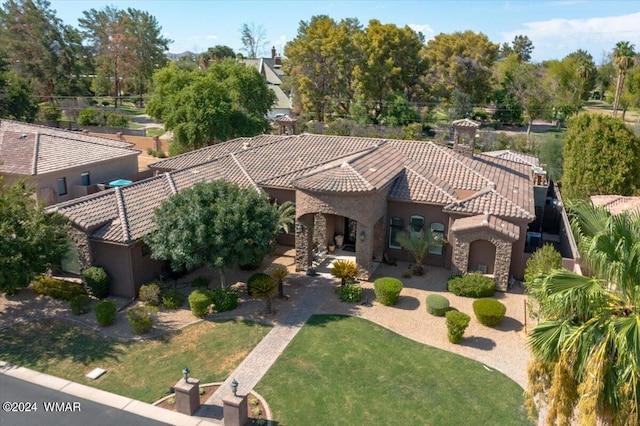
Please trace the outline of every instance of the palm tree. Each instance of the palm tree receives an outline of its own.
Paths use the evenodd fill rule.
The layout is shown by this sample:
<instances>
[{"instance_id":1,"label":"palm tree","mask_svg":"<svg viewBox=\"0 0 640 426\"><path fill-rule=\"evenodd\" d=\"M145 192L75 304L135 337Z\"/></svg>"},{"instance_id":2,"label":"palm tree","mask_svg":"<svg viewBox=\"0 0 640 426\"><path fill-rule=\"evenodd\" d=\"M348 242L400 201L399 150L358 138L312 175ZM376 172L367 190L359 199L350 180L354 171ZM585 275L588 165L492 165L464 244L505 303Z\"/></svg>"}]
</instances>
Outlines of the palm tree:
<instances>
[{"instance_id":1,"label":"palm tree","mask_svg":"<svg viewBox=\"0 0 640 426\"><path fill-rule=\"evenodd\" d=\"M556 270L539 275L529 286L531 296L539 302L544 321L534 328L528 339L533 358L529 366L529 387L527 394L530 407L534 398L541 398L548 406L547 424L569 424L576 408L581 424L594 424L633 425L640 424L639 406L640 388L640 213L611 215L605 209L582 202L571 207L573 213L572 228L578 241L579 250L592 277L587 277L565 270Z\"/></svg>"},{"instance_id":2,"label":"palm tree","mask_svg":"<svg viewBox=\"0 0 640 426\"><path fill-rule=\"evenodd\" d=\"M347 281L354 281L358 274L358 268L355 262L346 260L336 260L333 264L331 270L331 275L337 278L341 279L341 285L344 286Z\"/></svg>"},{"instance_id":3,"label":"palm tree","mask_svg":"<svg viewBox=\"0 0 640 426\"><path fill-rule=\"evenodd\" d=\"M265 275L255 280L251 285L251 293L253 296L260 297L264 298L266 303L265 310L266 314L271 314L271 296L276 290L276 284L274 280L271 276L265 274Z\"/></svg>"},{"instance_id":4,"label":"palm tree","mask_svg":"<svg viewBox=\"0 0 640 426\"><path fill-rule=\"evenodd\" d=\"M618 74L613 110L613 117L616 117L621 95L624 85L627 69L633 66L633 61L636 54L634 50L634 45L627 41L621 41L617 43L612 55L612 59L618 70Z\"/></svg>"},{"instance_id":5,"label":"palm tree","mask_svg":"<svg viewBox=\"0 0 640 426\"><path fill-rule=\"evenodd\" d=\"M282 266L278 266L269 272L271 276L277 282L278 292L281 299L285 298L283 286L283 280L290 274L286 267Z\"/></svg>"},{"instance_id":6,"label":"palm tree","mask_svg":"<svg viewBox=\"0 0 640 426\"><path fill-rule=\"evenodd\" d=\"M295 223L295 205L292 201L287 201L281 204L273 203L272 207L278 218L276 232L282 231L289 234L290 226Z\"/></svg>"},{"instance_id":7,"label":"palm tree","mask_svg":"<svg viewBox=\"0 0 640 426\"><path fill-rule=\"evenodd\" d=\"M446 242L440 235L435 233L431 230L426 231L421 228L419 231L409 230L401 232L397 235L396 239L405 250L409 251L414 258L416 264L413 271L415 275L419 275L420 276L424 274L424 266L421 264L424 257L430 250L441 247Z\"/></svg>"}]
</instances>

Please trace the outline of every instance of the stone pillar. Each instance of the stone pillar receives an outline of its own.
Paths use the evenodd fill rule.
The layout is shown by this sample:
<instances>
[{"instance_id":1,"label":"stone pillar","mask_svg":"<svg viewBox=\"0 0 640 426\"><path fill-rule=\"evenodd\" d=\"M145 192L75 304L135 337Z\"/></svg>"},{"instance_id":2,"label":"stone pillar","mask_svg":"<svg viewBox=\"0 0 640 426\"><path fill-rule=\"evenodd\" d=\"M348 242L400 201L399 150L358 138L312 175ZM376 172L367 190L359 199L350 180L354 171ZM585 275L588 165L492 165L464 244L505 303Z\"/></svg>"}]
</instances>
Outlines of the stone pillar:
<instances>
[{"instance_id":1,"label":"stone pillar","mask_svg":"<svg viewBox=\"0 0 640 426\"><path fill-rule=\"evenodd\" d=\"M199 379L189 378L186 382L183 377L174 387L175 393L176 408L177 412L191 416L197 411L200 406L199 385Z\"/></svg>"},{"instance_id":2,"label":"stone pillar","mask_svg":"<svg viewBox=\"0 0 640 426\"><path fill-rule=\"evenodd\" d=\"M314 223L313 230L314 228L313 237L313 242L317 242L318 246L322 246L326 247L327 243L326 226L327 221L326 219L326 215L322 213L316 213L314 216Z\"/></svg>"},{"instance_id":3,"label":"stone pillar","mask_svg":"<svg viewBox=\"0 0 640 426\"><path fill-rule=\"evenodd\" d=\"M223 424L226 426L243 426L247 423L248 417L247 400L247 396L240 396L242 395L235 396L232 394L223 398Z\"/></svg>"},{"instance_id":4,"label":"stone pillar","mask_svg":"<svg viewBox=\"0 0 640 426\"><path fill-rule=\"evenodd\" d=\"M313 218L311 214L300 216L296 221L295 225L295 246L296 254L295 258L296 266L296 271L306 271L311 264L313 254L312 253Z\"/></svg>"},{"instance_id":5,"label":"stone pillar","mask_svg":"<svg viewBox=\"0 0 640 426\"><path fill-rule=\"evenodd\" d=\"M356 245L356 262L358 266L362 271L361 277L365 279L369 279L372 268L373 247L374 233L374 227L368 224L362 222L358 222L356 236L357 240ZM362 237L364 232L364 238Z\"/></svg>"},{"instance_id":6,"label":"stone pillar","mask_svg":"<svg viewBox=\"0 0 640 426\"><path fill-rule=\"evenodd\" d=\"M467 272L468 265L469 249L469 242L463 241L458 237L454 237L453 245L452 268L452 274L462 274Z\"/></svg>"},{"instance_id":7,"label":"stone pillar","mask_svg":"<svg viewBox=\"0 0 640 426\"><path fill-rule=\"evenodd\" d=\"M496 289L505 292L508 290L509 267L510 269L512 244L504 241L496 241L496 255L494 263L494 275L496 282Z\"/></svg>"}]
</instances>

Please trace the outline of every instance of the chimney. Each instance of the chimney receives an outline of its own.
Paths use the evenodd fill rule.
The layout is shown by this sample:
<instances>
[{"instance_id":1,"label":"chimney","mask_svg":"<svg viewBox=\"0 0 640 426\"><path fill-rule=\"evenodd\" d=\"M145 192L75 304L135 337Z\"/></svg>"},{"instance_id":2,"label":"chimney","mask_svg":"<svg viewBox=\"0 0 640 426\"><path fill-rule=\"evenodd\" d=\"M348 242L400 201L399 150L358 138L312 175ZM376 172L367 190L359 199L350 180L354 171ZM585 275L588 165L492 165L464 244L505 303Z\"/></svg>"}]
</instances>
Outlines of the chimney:
<instances>
[{"instance_id":1,"label":"chimney","mask_svg":"<svg viewBox=\"0 0 640 426\"><path fill-rule=\"evenodd\" d=\"M272 59L275 59L276 55L276 51L275 46L272 46L271 52L272 56Z\"/></svg>"}]
</instances>

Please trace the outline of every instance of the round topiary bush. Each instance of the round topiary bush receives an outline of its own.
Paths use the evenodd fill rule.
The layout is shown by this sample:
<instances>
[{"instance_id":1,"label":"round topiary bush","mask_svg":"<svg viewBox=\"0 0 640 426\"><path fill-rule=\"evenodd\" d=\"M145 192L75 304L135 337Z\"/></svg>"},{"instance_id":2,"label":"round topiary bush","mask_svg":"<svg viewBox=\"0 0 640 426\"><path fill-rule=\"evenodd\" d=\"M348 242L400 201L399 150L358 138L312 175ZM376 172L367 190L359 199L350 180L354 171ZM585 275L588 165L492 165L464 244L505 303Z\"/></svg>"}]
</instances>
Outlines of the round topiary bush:
<instances>
[{"instance_id":1,"label":"round topiary bush","mask_svg":"<svg viewBox=\"0 0 640 426\"><path fill-rule=\"evenodd\" d=\"M102 267L92 266L82 271L82 277L88 287L91 294L98 299L102 299L107 297L109 288L109 278L106 272Z\"/></svg>"},{"instance_id":2,"label":"round topiary bush","mask_svg":"<svg viewBox=\"0 0 640 426\"><path fill-rule=\"evenodd\" d=\"M169 289L163 293L162 298L162 304L165 308L170 309L177 309L183 305L184 301L184 296L181 292L176 289Z\"/></svg>"},{"instance_id":3,"label":"round topiary bush","mask_svg":"<svg viewBox=\"0 0 640 426\"><path fill-rule=\"evenodd\" d=\"M495 288L495 283L494 279L485 276L477 272L461 275L455 275L449 278L448 283L448 290L458 296L469 297L473 298L490 297L494 294Z\"/></svg>"},{"instance_id":4,"label":"round topiary bush","mask_svg":"<svg viewBox=\"0 0 640 426\"><path fill-rule=\"evenodd\" d=\"M230 288L217 288L209 292L210 299L213 305L213 309L217 312L223 312L230 311L236 308L238 304L238 295L234 289Z\"/></svg>"},{"instance_id":5,"label":"round topiary bush","mask_svg":"<svg viewBox=\"0 0 640 426\"><path fill-rule=\"evenodd\" d=\"M190 283L192 287L201 288L207 288L209 284L209 279L205 276L199 276L195 278Z\"/></svg>"},{"instance_id":6,"label":"round topiary bush","mask_svg":"<svg viewBox=\"0 0 640 426\"><path fill-rule=\"evenodd\" d=\"M79 295L75 296L70 299L70 309L74 315L79 315L88 313L90 309L91 301L90 297L84 294Z\"/></svg>"},{"instance_id":7,"label":"round topiary bush","mask_svg":"<svg viewBox=\"0 0 640 426\"><path fill-rule=\"evenodd\" d=\"M41 275L33 280L33 289L37 294L50 296L56 299L69 301L75 296L88 293L82 284L75 282L61 280L45 275Z\"/></svg>"},{"instance_id":8,"label":"round topiary bush","mask_svg":"<svg viewBox=\"0 0 640 426\"><path fill-rule=\"evenodd\" d=\"M481 298L473 302L473 310L478 321L485 326L494 326L499 324L504 318L506 311L506 306L497 300L492 298Z\"/></svg>"},{"instance_id":9,"label":"round topiary bush","mask_svg":"<svg viewBox=\"0 0 640 426\"><path fill-rule=\"evenodd\" d=\"M127 319L135 334L144 334L150 331L152 327L153 323L153 311L147 307L134 307L129 309L126 314Z\"/></svg>"},{"instance_id":10,"label":"round topiary bush","mask_svg":"<svg viewBox=\"0 0 640 426\"><path fill-rule=\"evenodd\" d=\"M256 273L251 276L247 281L247 291L248 295L253 296L251 289L253 283L263 280L268 279L273 279L271 276L265 273Z\"/></svg>"},{"instance_id":11,"label":"round topiary bush","mask_svg":"<svg viewBox=\"0 0 640 426\"><path fill-rule=\"evenodd\" d=\"M466 314L458 311L451 310L445 313L446 323L448 331L448 338L451 343L458 344L463 340L463 336L466 329L470 321L470 317Z\"/></svg>"},{"instance_id":12,"label":"round topiary bush","mask_svg":"<svg viewBox=\"0 0 640 426\"><path fill-rule=\"evenodd\" d=\"M445 316L446 312L449 310L450 304L449 300L445 297L441 295L437 294L431 294L426 297L426 308L429 313L435 316L439 316L440 317Z\"/></svg>"},{"instance_id":13,"label":"round topiary bush","mask_svg":"<svg viewBox=\"0 0 640 426\"><path fill-rule=\"evenodd\" d=\"M391 277L382 277L374 280L374 289L377 300L384 305L389 306L393 306L397 301L400 293L403 287L402 283L399 279Z\"/></svg>"},{"instance_id":14,"label":"round topiary bush","mask_svg":"<svg viewBox=\"0 0 640 426\"><path fill-rule=\"evenodd\" d=\"M160 287L155 283L150 283L141 286L139 292L139 299L147 305L150 306L158 306L160 303L160 298L161 294Z\"/></svg>"},{"instance_id":15,"label":"round topiary bush","mask_svg":"<svg viewBox=\"0 0 640 426\"><path fill-rule=\"evenodd\" d=\"M362 298L362 288L358 285L351 284L347 284L340 287L339 290L339 296L341 301L349 303L355 303L359 302Z\"/></svg>"},{"instance_id":16,"label":"round topiary bush","mask_svg":"<svg viewBox=\"0 0 640 426\"><path fill-rule=\"evenodd\" d=\"M188 298L191 311L193 315L200 318L206 316L212 303L210 295L208 291L204 290L195 290L191 292Z\"/></svg>"},{"instance_id":17,"label":"round topiary bush","mask_svg":"<svg viewBox=\"0 0 640 426\"><path fill-rule=\"evenodd\" d=\"M97 303L94 309L97 321L99 325L104 327L112 324L115 319L117 309L116 302L109 300L104 300Z\"/></svg>"}]
</instances>

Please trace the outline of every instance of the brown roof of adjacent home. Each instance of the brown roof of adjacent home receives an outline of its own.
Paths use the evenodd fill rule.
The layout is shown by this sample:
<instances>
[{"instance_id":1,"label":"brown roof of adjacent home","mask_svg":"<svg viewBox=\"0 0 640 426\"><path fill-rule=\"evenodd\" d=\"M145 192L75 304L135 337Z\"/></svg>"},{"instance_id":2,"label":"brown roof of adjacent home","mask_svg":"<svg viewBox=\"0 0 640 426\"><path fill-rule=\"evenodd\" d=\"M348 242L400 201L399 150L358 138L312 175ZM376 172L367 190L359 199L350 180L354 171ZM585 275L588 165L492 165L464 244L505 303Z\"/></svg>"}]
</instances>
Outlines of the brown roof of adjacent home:
<instances>
[{"instance_id":1,"label":"brown roof of adjacent home","mask_svg":"<svg viewBox=\"0 0 640 426\"><path fill-rule=\"evenodd\" d=\"M613 195L594 195L589 198L595 206L603 206L612 214L619 214L623 212L636 213L640 213L640 197Z\"/></svg>"},{"instance_id":2,"label":"brown roof of adjacent home","mask_svg":"<svg viewBox=\"0 0 640 426\"><path fill-rule=\"evenodd\" d=\"M109 159L120 158L140 154L139 150L132 149L132 144L109 139L86 135L82 133L58 129L8 120L0 120L0 172L19 175L35 176L90 164L102 162Z\"/></svg>"},{"instance_id":3,"label":"brown roof of adjacent home","mask_svg":"<svg viewBox=\"0 0 640 426\"><path fill-rule=\"evenodd\" d=\"M369 138L303 134L299 135L264 135L251 138L239 138L161 161L150 166L164 174L117 189L112 189L51 207L49 211L59 211L98 240L130 243L153 229L152 211L173 194L199 182L223 179L248 188L275 188L324 192L368 192L388 189L387 199L442 205L446 212L472 216L487 212L498 217L530 220L534 218L533 195L530 166L490 156L466 157L433 142L388 140Z\"/></svg>"}]
</instances>

